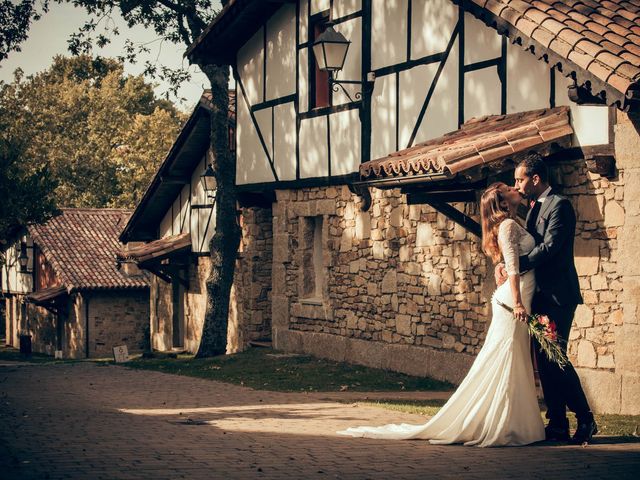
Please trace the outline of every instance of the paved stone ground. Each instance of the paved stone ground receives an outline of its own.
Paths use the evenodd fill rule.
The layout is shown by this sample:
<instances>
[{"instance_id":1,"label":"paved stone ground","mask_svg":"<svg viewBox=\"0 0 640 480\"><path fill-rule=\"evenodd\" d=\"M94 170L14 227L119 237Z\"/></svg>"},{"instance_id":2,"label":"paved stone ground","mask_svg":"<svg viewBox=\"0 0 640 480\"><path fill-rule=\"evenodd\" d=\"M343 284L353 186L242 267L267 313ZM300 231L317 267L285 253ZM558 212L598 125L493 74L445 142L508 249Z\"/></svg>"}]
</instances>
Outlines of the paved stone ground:
<instances>
[{"instance_id":1,"label":"paved stone ground","mask_svg":"<svg viewBox=\"0 0 640 480\"><path fill-rule=\"evenodd\" d=\"M278 479L427 479L538 478L548 480L570 478L592 479L609 478L640 478L640 443L600 437L596 443L587 447L548 445L526 447L485 449L460 446L434 446L424 441L384 441L338 437L334 431L355 425L406 422L422 423L425 419L419 416L336 402L340 394L291 394L266 392L204 380L88 363L48 365L27 365L6 362L0 365L0 479ZM352 399L354 394L343 396Z\"/></svg>"}]
</instances>

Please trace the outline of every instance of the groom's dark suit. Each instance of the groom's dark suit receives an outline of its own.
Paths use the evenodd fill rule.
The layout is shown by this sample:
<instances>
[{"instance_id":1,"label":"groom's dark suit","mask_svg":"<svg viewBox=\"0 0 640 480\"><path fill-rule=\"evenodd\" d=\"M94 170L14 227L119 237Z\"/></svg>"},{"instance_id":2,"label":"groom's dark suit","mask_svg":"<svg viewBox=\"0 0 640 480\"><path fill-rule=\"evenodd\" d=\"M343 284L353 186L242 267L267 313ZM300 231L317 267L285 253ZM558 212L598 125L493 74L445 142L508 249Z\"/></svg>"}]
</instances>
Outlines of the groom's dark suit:
<instances>
[{"instance_id":1,"label":"groom's dark suit","mask_svg":"<svg viewBox=\"0 0 640 480\"><path fill-rule=\"evenodd\" d=\"M545 314L556 323L561 343L566 351L569 334L577 305L583 303L574 261L574 253L573 249L576 223L575 213L568 199L559 195L552 190L542 202L537 202L528 212L526 224L527 230L535 237L536 247L527 255L520 257L520 270L524 271L534 268L538 290L534 295L532 309L534 313ZM551 422L565 422L567 407L577 415L579 421L589 421L591 412L576 372L571 364L561 369L536 348L538 368L548 410L547 415Z\"/></svg>"}]
</instances>

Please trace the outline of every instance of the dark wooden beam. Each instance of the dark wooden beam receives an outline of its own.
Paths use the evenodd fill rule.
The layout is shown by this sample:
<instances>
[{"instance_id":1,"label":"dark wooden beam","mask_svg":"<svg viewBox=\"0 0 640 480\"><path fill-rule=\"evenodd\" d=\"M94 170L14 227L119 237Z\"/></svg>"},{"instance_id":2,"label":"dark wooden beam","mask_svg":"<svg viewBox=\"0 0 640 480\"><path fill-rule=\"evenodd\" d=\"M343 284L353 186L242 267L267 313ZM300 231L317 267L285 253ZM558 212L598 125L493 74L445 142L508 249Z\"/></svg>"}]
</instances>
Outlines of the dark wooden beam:
<instances>
[{"instance_id":1,"label":"dark wooden beam","mask_svg":"<svg viewBox=\"0 0 640 480\"><path fill-rule=\"evenodd\" d=\"M407 194L407 201L409 205L425 204L429 204L432 202L443 202L447 203L454 202L476 202L476 190L472 189L463 189L459 190L443 190L423 192L407 191L401 191Z\"/></svg>"},{"instance_id":2,"label":"dark wooden beam","mask_svg":"<svg viewBox=\"0 0 640 480\"><path fill-rule=\"evenodd\" d=\"M429 203L433 208L463 227L468 231L478 237L482 238L482 230L480 225L474 220L447 203L434 201Z\"/></svg>"}]
</instances>

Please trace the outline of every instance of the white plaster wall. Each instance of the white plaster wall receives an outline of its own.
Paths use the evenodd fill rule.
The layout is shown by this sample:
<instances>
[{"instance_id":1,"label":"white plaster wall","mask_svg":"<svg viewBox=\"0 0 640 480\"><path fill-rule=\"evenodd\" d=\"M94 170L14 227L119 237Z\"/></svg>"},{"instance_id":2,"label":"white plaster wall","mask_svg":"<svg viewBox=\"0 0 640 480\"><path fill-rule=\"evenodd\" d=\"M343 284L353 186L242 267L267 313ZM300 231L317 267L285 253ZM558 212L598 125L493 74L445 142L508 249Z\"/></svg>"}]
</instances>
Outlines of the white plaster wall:
<instances>
[{"instance_id":1,"label":"white plaster wall","mask_svg":"<svg viewBox=\"0 0 640 480\"><path fill-rule=\"evenodd\" d=\"M568 97L568 90L569 80L560 73L555 72L556 100L556 105L569 105L571 109L571 117L574 130L573 144L579 146L584 146L605 144L609 143L609 126L608 107L604 106L598 106L578 105L572 102Z\"/></svg>"},{"instance_id":2,"label":"white plaster wall","mask_svg":"<svg viewBox=\"0 0 640 480\"><path fill-rule=\"evenodd\" d=\"M327 116L320 116L314 118L306 119L301 121L300 132L300 174L301 178L307 178L328 176L328 156L327 133Z\"/></svg>"},{"instance_id":3,"label":"white plaster wall","mask_svg":"<svg viewBox=\"0 0 640 480\"><path fill-rule=\"evenodd\" d=\"M492 28L487 27L482 21L478 20L470 13L465 13L464 21L465 37L464 65L467 65L496 58L501 56L501 47L502 37Z\"/></svg>"},{"instance_id":4,"label":"white plaster wall","mask_svg":"<svg viewBox=\"0 0 640 480\"><path fill-rule=\"evenodd\" d=\"M445 51L458 19L458 7L453 4L450 0L422 0L412 2L411 29L412 36L411 45L411 58L414 59Z\"/></svg>"},{"instance_id":5,"label":"white plaster wall","mask_svg":"<svg viewBox=\"0 0 640 480\"><path fill-rule=\"evenodd\" d=\"M333 2L333 8L332 12L333 18L338 18L360 11L362 7L362 0L339 0Z\"/></svg>"},{"instance_id":6,"label":"white plaster wall","mask_svg":"<svg viewBox=\"0 0 640 480\"><path fill-rule=\"evenodd\" d=\"M332 175L342 175L357 172L360 164L360 156L361 136L360 123L358 115L358 110L354 109L330 115L331 160L331 170Z\"/></svg>"},{"instance_id":7,"label":"white plaster wall","mask_svg":"<svg viewBox=\"0 0 640 480\"><path fill-rule=\"evenodd\" d=\"M465 73L464 98L464 120L466 121L471 118L480 116L500 114L501 108L501 85L496 66Z\"/></svg>"},{"instance_id":8,"label":"white plaster wall","mask_svg":"<svg viewBox=\"0 0 640 480\"><path fill-rule=\"evenodd\" d=\"M353 80L361 80L361 70L362 58L361 54L362 22L360 17L352 20L335 25L335 30L340 32L351 41L343 69L339 72L338 79ZM339 88L338 92L333 92L333 106L350 102L348 98ZM361 91L360 85L343 85L355 101L355 92Z\"/></svg>"},{"instance_id":9,"label":"white plaster wall","mask_svg":"<svg viewBox=\"0 0 640 480\"><path fill-rule=\"evenodd\" d=\"M294 103L286 103L274 107L274 130L275 134L274 149L274 161L275 167L279 180L294 180L296 171L296 120Z\"/></svg>"},{"instance_id":10,"label":"white plaster wall","mask_svg":"<svg viewBox=\"0 0 640 480\"><path fill-rule=\"evenodd\" d=\"M205 171L205 159L203 159L197 166L192 173L191 180L191 205L206 205L204 189L200 180L200 176ZM201 233L199 227L199 215L198 217L199 208L192 208L189 217L189 230L191 234L191 247L193 252L200 252L200 245Z\"/></svg>"},{"instance_id":11,"label":"white plaster wall","mask_svg":"<svg viewBox=\"0 0 640 480\"><path fill-rule=\"evenodd\" d=\"M301 44L307 42L308 38L308 0L298 0L299 6L299 41Z\"/></svg>"},{"instance_id":12,"label":"white plaster wall","mask_svg":"<svg viewBox=\"0 0 640 480\"><path fill-rule=\"evenodd\" d=\"M267 56L266 73L267 77L266 90L267 100L277 98L295 93L296 43L295 21L296 9L295 4L285 4L268 20L266 29L267 33Z\"/></svg>"},{"instance_id":13,"label":"white plaster wall","mask_svg":"<svg viewBox=\"0 0 640 480\"><path fill-rule=\"evenodd\" d=\"M262 27L251 37L248 42L239 49L237 56L237 70L241 80L245 88L247 96L251 105L264 101L263 96L264 40L264 32Z\"/></svg>"},{"instance_id":14,"label":"white plaster wall","mask_svg":"<svg viewBox=\"0 0 640 480\"><path fill-rule=\"evenodd\" d=\"M270 182L275 180L266 156L264 152L256 130L251 119L248 106L241 95L237 103L237 112L236 135L237 140L236 155L237 159L236 178L236 184L244 184L266 182ZM270 119L270 109L263 111L268 113L269 123L267 131L262 131L263 134L268 133L269 136L264 139L267 144L267 148L271 148Z\"/></svg>"},{"instance_id":15,"label":"white plaster wall","mask_svg":"<svg viewBox=\"0 0 640 480\"><path fill-rule=\"evenodd\" d=\"M172 235L173 218L172 209L173 208L169 208L165 215L160 223L159 230L159 238L164 238Z\"/></svg>"},{"instance_id":16,"label":"white plaster wall","mask_svg":"<svg viewBox=\"0 0 640 480\"><path fill-rule=\"evenodd\" d=\"M518 45L508 42L507 51L507 113L512 113L549 107L550 91L550 73L548 64L539 60L533 55Z\"/></svg>"},{"instance_id":17,"label":"white plaster wall","mask_svg":"<svg viewBox=\"0 0 640 480\"><path fill-rule=\"evenodd\" d=\"M273 160L273 153L272 112L272 108L267 108L261 110L255 111L254 114L257 123L270 156ZM264 150L259 142L260 151L264 156ZM253 124L250 124L254 129Z\"/></svg>"},{"instance_id":18,"label":"white plaster wall","mask_svg":"<svg viewBox=\"0 0 640 480\"><path fill-rule=\"evenodd\" d=\"M330 0L311 0L311 13L312 15L316 13L322 12L329 9L330 7ZM302 0L303 2L304 4L304 0Z\"/></svg>"},{"instance_id":19,"label":"white plaster wall","mask_svg":"<svg viewBox=\"0 0 640 480\"><path fill-rule=\"evenodd\" d=\"M308 84L309 86L308 75L308 48L304 48L299 51L299 62L298 69L299 67L298 88L299 112L304 112L308 111L308 99L309 91Z\"/></svg>"},{"instance_id":20,"label":"white plaster wall","mask_svg":"<svg viewBox=\"0 0 640 480\"><path fill-rule=\"evenodd\" d=\"M459 82L458 75L458 48L459 42L457 39L453 46L444 68L440 76L432 97L423 120L418 131L414 144L438 137L446 133L457 130L458 126L458 86Z\"/></svg>"},{"instance_id":21,"label":"white plaster wall","mask_svg":"<svg viewBox=\"0 0 640 480\"><path fill-rule=\"evenodd\" d=\"M18 260L20 253L20 240L7 248L5 252L6 258L6 263L1 268L0 272L2 276L2 292L11 293L28 293L33 291L33 275L30 273L24 273L20 272L20 265ZM29 272L33 272L34 261L33 256L33 242L28 234L25 238L28 247L27 252L29 259L27 266Z\"/></svg>"},{"instance_id":22,"label":"white plaster wall","mask_svg":"<svg viewBox=\"0 0 640 480\"><path fill-rule=\"evenodd\" d=\"M408 0L372 0L372 39L371 54L372 70L406 61L407 57L407 22Z\"/></svg>"},{"instance_id":23,"label":"white plaster wall","mask_svg":"<svg viewBox=\"0 0 640 480\"><path fill-rule=\"evenodd\" d=\"M440 62L428 65L421 65L400 73L399 120L399 148L402 149L407 147L420 112L432 83Z\"/></svg>"},{"instance_id":24,"label":"white plaster wall","mask_svg":"<svg viewBox=\"0 0 640 480\"><path fill-rule=\"evenodd\" d=\"M376 78L374 89L371 101L371 159L380 158L396 150L395 146L396 114L396 78L394 74Z\"/></svg>"}]
</instances>

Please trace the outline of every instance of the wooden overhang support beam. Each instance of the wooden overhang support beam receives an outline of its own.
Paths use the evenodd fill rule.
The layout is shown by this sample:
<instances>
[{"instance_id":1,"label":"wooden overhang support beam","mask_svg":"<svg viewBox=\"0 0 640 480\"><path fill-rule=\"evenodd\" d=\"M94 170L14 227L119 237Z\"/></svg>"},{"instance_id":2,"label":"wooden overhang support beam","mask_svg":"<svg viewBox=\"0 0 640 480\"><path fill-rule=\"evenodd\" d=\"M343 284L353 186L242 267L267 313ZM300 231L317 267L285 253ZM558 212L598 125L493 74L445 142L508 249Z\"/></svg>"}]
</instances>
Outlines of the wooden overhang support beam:
<instances>
[{"instance_id":1,"label":"wooden overhang support beam","mask_svg":"<svg viewBox=\"0 0 640 480\"><path fill-rule=\"evenodd\" d=\"M477 202L476 190L472 189L462 189L460 190L423 192L407 193L407 203L410 205L427 204L453 221L457 223L471 233L479 237L482 235L480 224L450 204L453 202Z\"/></svg>"},{"instance_id":2,"label":"wooden overhang support beam","mask_svg":"<svg viewBox=\"0 0 640 480\"><path fill-rule=\"evenodd\" d=\"M155 262L146 262L138 264L139 267L152 273L160 278L167 283L171 283L174 279L188 289L190 280L182 275L185 265L179 265L167 263Z\"/></svg>"}]
</instances>

